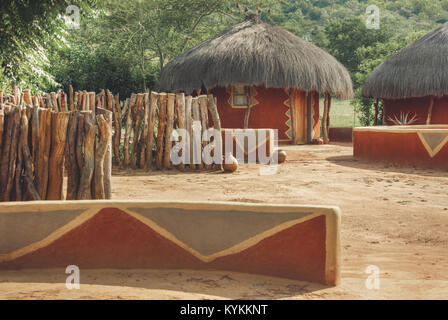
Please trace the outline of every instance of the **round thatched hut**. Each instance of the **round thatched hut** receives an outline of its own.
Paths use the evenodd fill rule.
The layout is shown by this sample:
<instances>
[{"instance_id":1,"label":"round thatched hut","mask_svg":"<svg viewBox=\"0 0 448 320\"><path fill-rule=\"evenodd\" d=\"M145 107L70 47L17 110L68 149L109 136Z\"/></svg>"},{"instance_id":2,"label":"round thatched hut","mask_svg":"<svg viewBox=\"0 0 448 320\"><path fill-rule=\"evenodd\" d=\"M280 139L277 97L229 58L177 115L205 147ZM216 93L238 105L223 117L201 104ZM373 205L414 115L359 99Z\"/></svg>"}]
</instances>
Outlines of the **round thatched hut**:
<instances>
[{"instance_id":1,"label":"round thatched hut","mask_svg":"<svg viewBox=\"0 0 448 320\"><path fill-rule=\"evenodd\" d=\"M244 22L236 25L225 32L187 51L169 63L162 71L159 84L161 90L173 92L198 93L211 92L218 99L218 108L223 128L261 128L278 129L280 143L309 143L312 139L320 137L319 104L319 94L325 94L329 103L331 94L343 98L349 98L353 95L351 79L346 69L332 56L323 50L283 29L261 22L257 16L251 16Z\"/></svg>"},{"instance_id":2,"label":"round thatched hut","mask_svg":"<svg viewBox=\"0 0 448 320\"><path fill-rule=\"evenodd\" d=\"M393 124L395 119L399 119L403 115L409 114L408 119L415 117L417 121L413 122L414 125L431 124L448 124L448 23L429 33L383 62L370 76L364 85L362 93L365 97L383 99L383 124Z\"/></svg>"}]
</instances>

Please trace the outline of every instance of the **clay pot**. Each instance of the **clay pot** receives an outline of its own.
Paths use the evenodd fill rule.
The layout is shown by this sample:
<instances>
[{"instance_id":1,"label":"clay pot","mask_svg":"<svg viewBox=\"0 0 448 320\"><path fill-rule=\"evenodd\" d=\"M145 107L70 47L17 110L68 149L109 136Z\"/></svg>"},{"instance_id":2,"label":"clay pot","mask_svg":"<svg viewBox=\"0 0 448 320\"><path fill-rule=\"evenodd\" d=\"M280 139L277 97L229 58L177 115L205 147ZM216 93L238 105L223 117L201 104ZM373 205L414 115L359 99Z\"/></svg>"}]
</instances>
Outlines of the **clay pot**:
<instances>
[{"instance_id":1,"label":"clay pot","mask_svg":"<svg viewBox=\"0 0 448 320\"><path fill-rule=\"evenodd\" d=\"M275 154L274 153L274 157L277 157L278 161L278 164L281 164L285 162L287 157L287 153L283 150L277 150Z\"/></svg>"},{"instance_id":2,"label":"clay pot","mask_svg":"<svg viewBox=\"0 0 448 320\"><path fill-rule=\"evenodd\" d=\"M224 171L227 172L233 173L234 172L238 169L238 162L236 158L231 154L233 153L227 153L225 156L223 167Z\"/></svg>"}]
</instances>

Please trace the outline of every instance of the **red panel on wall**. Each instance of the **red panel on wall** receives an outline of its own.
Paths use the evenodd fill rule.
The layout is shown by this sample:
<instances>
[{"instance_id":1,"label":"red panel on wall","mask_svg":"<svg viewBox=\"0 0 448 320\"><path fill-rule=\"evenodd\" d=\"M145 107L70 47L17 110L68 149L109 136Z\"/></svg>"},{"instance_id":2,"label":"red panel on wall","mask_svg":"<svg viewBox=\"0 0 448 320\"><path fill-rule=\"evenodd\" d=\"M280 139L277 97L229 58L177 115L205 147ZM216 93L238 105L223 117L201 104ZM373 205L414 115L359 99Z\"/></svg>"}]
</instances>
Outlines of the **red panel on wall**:
<instances>
[{"instance_id":1,"label":"red panel on wall","mask_svg":"<svg viewBox=\"0 0 448 320\"><path fill-rule=\"evenodd\" d=\"M290 140L286 133L289 128L286 123L290 119L286 114L289 108L283 103L289 98L283 89L272 88L268 89L261 87L256 87L257 94L254 98L260 103L252 107L249 122L249 128L256 129L279 129L279 140ZM230 95L225 88L221 87L212 90L212 94L218 99L218 109L221 120L222 128L227 128L231 129L244 127L244 120L246 109L234 108L229 104Z\"/></svg>"},{"instance_id":2,"label":"red panel on wall","mask_svg":"<svg viewBox=\"0 0 448 320\"><path fill-rule=\"evenodd\" d=\"M416 98L396 100L385 100L386 109L386 113L387 117L394 118L395 116L398 118L401 112L405 113L410 112L412 117L413 115L417 115L418 119L413 125L425 125L427 120L428 113L430 104L430 97L425 97L423 98ZM448 96L444 96L443 98L437 98L434 105L431 124L448 124ZM392 124L388 119L387 123L388 125Z\"/></svg>"}]
</instances>

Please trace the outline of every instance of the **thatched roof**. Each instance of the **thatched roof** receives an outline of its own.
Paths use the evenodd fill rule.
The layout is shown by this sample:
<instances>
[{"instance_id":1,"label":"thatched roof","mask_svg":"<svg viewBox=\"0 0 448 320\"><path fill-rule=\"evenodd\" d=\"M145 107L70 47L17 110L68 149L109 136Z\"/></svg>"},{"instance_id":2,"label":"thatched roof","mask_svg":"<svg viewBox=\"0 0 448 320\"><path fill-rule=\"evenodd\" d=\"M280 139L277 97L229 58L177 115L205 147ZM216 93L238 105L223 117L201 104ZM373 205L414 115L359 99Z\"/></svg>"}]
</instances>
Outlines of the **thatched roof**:
<instances>
[{"instance_id":1,"label":"thatched roof","mask_svg":"<svg viewBox=\"0 0 448 320\"><path fill-rule=\"evenodd\" d=\"M347 70L332 56L315 45L304 40L283 29L261 22L254 16L244 22L234 26L227 31L185 52L169 63L162 71L159 83L160 90L175 92L180 91L190 93L203 87L210 89L219 86L224 86L240 84L249 85L263 85L268 88L299 88L306 91L316 90L320 93L328 92L337 95L342 98L350 98L353 94L351 78Z\"/></svg>"},{"instance_id":2,"label":"thatched roof","mask_svg":"<svg viewBox=\"0 0 448 320\"><path fill-rule=\"evenodd\" d=\"M363 87L362 96L369 97L388 99L398 99L416 97L448 95L448 22L442 26L424 36L415 42L389 58L380 65L370 76Z\"/></svg>"}]
</instances>

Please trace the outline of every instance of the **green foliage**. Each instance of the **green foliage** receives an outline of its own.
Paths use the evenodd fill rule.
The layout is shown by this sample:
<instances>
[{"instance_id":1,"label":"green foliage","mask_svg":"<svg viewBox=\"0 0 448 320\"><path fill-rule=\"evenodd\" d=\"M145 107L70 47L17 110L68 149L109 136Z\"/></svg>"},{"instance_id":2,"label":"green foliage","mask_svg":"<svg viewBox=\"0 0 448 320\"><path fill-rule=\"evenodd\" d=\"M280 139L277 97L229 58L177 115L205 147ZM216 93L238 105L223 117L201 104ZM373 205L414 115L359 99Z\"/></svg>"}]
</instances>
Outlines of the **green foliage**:
<instances>
[{"instance_id":1,"label":"green foliage","mask_svg":"<svg viewBox=\"0 0 448 320\"><path fill-rule=\"evenodd\" d=\"M275 0L120 0L12 0L0 3L0 86L5 87L16 81L22 87L44 91L52 90L72 84L76 90L84 89L97 91L105 87L119 93L122 98L129 96L131 92L141 92L155 87L161 68L180 53L221 32L230 26L243 20L248 13L258 13L263 21L280 26L305 39L325 48L347 67L351 73L357 95L353 102L364 126L373 122L373 100L360 98L360 90L368 75L386 58L423 34L448 20L448 1L444 0ZM66 30L63 18L67 5L79 5L82 15L80 30ZM381 25L379 30L368 30L365 24L367 18L366 9L370 5L377 5L380 10Z\"/></svg>"},{"instance_id":2,"label":"green foliage","mask_svg":"<svg viewBox=\"0 0 448 320\"><path fill-rule=\"evenodd\" d=\"M352 101L356 111L358 112L360 121L362 125L367 126L374 124L374 117L375 113L374 108L374 100L372 99L365 98L361 96L362 86L365 82L370 74L387 58L397 52L423 35L424 32L408 34L404 37L392 38L385 42L378 42L368 46L363 46L356 49L355 54L360 62L357 67L357 69L354 73L352 78L355 84L355 97ZM379 101L379 115L378 124L382 124L382 103Z\"/></svg>"},{"instance_id":3,"label":"green foliage","mask_svg":"<svg viewBox=\"0 0 448 320\"><path fill-rule=\"evenodd\" d=\"M2 75L0 79L2 87L14 82L35 89L45 87L53 83L52 75L43 70L47 62L46 51L50 45L61 41L63 37L64 23L62 17L68 5L79 5L86 13L95 0L38 0L10 0L0 2L0 71Z\"/></svg>"}]
</instances>

